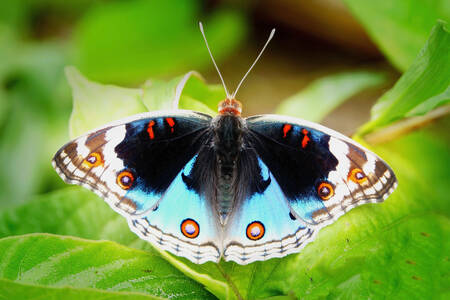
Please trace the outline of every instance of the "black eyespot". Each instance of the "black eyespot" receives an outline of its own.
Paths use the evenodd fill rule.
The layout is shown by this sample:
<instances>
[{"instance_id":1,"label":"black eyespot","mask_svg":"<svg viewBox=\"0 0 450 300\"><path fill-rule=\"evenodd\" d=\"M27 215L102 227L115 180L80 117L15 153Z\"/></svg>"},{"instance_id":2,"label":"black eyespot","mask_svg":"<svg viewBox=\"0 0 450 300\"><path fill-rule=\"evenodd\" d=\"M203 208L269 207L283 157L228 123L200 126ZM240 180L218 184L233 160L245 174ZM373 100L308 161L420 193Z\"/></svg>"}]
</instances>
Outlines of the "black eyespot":
<instances>
[{"instance_id":1,"label":"black eyespot","mask_svg":"<svg viewBox=\"0 0 450 300\"><path fill-rule=\"evenodd\" d=\"M121 188L125 190L129 189L132 185L134 181L134 177L132 173L128 171L123 171L119 173L117 177L117 183Z\"/></svg>"},{"instance_id":2,"label":"black eyespot","mask_svg":"<svg viewBox=\"0 0 450 300\"><path fill-rule=\"evenodd\" d=\"M330 183L326 182L322 182L319 186L317 190L317 192L319 196L322 200L327 200L331 198L334 194L334 190L332 185Z\"/></svg>"}]
</instances>

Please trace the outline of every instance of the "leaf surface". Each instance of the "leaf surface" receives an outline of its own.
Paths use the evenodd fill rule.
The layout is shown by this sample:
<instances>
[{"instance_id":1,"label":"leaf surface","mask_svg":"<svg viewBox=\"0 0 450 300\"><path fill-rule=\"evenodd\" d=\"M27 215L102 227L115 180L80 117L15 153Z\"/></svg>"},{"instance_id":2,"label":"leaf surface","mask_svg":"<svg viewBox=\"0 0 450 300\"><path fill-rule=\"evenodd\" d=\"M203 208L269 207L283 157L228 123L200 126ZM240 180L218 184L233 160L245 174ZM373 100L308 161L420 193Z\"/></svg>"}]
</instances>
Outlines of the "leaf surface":
<instances>
[{"instance_id":1,"label":"leaf surface","mask_svg":"<svg viewBox=\"0 0 450 300\"><path fill-rule=\"evenodd\" d=\"M367 71L350 71L331 75L317 79L304 89L296 94L283 101L276 110L276 114L287 115L315 122L319 122L330 112L352 96L365 89L379 85L385 81L384 75L380 73Z\"/></svg>"},{"instance_id":2,"label":"leaf surface","mask_svg":"<svg viewBox=\"0 0 450 300\"><path fill-rule=\"evenodd\" d=\"M183 275L162 258L157 255L123 246L109 241L90 241L72 237L43 234L32 234L20 236L7 237L0 240L0 253L4 253L0 259L0 278L10 280L20 284L37 285L44 290L35 292L56 293L54 287L73 287L72 294L77 293L82 294L83 290L88 288L95 289L97 294L103 294L98 290L117 291L126 291L136 293L141 297L147 294L166 298L181 299L197 299L212 298L211 294L204 290L201 285ZM31 293L33 289L21 289L21 286L9 284L9 288L14 288L23 293ZM107 297L109 293L104 293L103 297ZM34 289L38 289L35 285Z\"/></svg>"},{"instance_id":3,"label":"leaf surface","mask_svg":"<svg viewBox=\"0 0 450 300\"><path fill-rule=\"evenodd\" d=\"M364 27L372 39L395 67L401 71L407 70L416 58L426 41L432 28L438 19L450 22L450 6L447 0L427 0L429 1L415 0L377 1L343 0L349 9Z\"/></svg>"},{"instance_id":4,"label":"leaf surface","mask_svg":"<svg viewBox=\"0 0 450 300\"><path fill-rule=\"evenodd\" d=\"M411 66L402 76L397 82L394 87L384 94L372 108L371 115L371 120L367 123L359 130L359 134L366 134L407 116L424 114L440 105L448 103L448 92L450 85L450 32L446 23L442 22L438 22L434 28L426 44L417 58Z\"/></svg>"}]
</instances>

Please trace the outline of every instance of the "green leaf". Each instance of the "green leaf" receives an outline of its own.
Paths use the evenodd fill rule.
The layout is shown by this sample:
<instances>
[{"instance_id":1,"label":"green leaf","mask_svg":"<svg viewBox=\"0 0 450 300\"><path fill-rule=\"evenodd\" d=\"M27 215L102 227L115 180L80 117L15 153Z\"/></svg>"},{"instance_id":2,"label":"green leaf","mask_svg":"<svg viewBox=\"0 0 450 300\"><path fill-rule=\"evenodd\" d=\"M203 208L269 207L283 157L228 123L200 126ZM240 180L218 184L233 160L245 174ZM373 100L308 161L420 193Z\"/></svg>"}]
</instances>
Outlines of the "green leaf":
<instances>
[{"instance_id":1,"label":"green leaf","mask_svg":"<svg viewBox=\"0 0 450 300\"><path fill-rule=\"evenodd\" d=\"M365 134L387 125L399 119L412 115L423 114L438 106L448 102L448 91L450 84L450 33L446 24L442 22L438 22L438 24L434 27L429 39L419 55L407 72L399 79L393 88L383 95L372 109L371 120L367 123L359 130L359 134Z\"/></svg>"},{"instance_id":2,"label":"green leaf","mask_svg":"<svg viewBox=\"0 0 450 300\"><path fill-rule=\"evenodd\" d=\"M0 295L5 299L45 299L49 300L54 299L76 300L80 299L87 300L109 299L114 300L119 300L123 299L128 300L140 300L163 299L158 297L146 295L141 293L129 292L112 292L103 290L86 288L60 287L54 287L31 284L24 284L5 279L0 279Z\"/></svg>"},{"instance_id":3,"label":"green leaf","mask_svg":"<svg viewBox=\"0 0 450 300\"><path fill-rule=\"evenodd\" d=\"M145 107L142 103L142 91L139 89L123 88L117 86L100 84L86 79L78 70L73 67L66 67L66 76L72 89L73 97L73 109L70 121L70 137L74 138L95 128L115 120L146 111Z\"/></svg>"},{"instance_id":4,"label":"green leaf","mask_svg":"<svg viewBox=\"0 0 450 300\"><path fill-rule=\"evenodd\" d=\"M432 28L438 19L450 21L450 7L448 0L430 0L426 1L420 0L373 1L349 0L344 0L346 5L365 28L369 35L395 67L402 71L404 71L408 69L425 43Z\"/></svg>"},{"instance_id":5,"label":"green leaf","mask_svg":"<svg viewBox=\"0 0 450 300\"><path fill-rule=\"evenodd\" d=\"M429 98L420 104L415 107L406 114L405 117L410 117L414 116L423 115L436 108L445 104L446 104L450 103L450 87L449 85L445 91L430 98Z\"/></svg>"},{"instance_id":6,"label":"green leaf","mask_svg":"<svg viewBox=\"0 0 450 300\"><path fill-rule=\"evenodd\" d=\"M209 114L215 114L218 102L226 97L223 87L218 85L206 85L201 75L196 72L192 71L182 76L177 77L167 82L159 80L151 80L147 81L143 88L143 102L149 111L174 109L178 108L183 109L190 109Z\"/></svg>"},{"instance_id":7,"label":"green leaf","mask_svg":"<svg viewBox=\"0 0 450 300\"><path fill-rule=\"evenodd\" d=\"M11 280L19 284L37 285L44 287L56 287L91 288L100 295L99 290L137 292L142 298L145 294L180 299L196 299L212 298L212 295L205 291L198 283L189 279L158 256L142 251L125 247L112 242L105 241L97 242L68 237L45 234L32 234L22 236L8 237L0 240L0 253L5 253L0 258L0 278ZM19 292L26 293L32 293L36 286L29 290L19 286ZM54 293L55 289L50 289L48 293ZM79 293L84 291L73 291Z\"/></svg>"},{"instance_id":8,"label":"green leaf","mask_svg":"<svg viewBox=\"0 0 450 300\"><path fill-rule=\"evenodd\" d=\"M283 101L276 110L276 114L288 115L316 122L320 122L326 115L349 98L365 89L379 85L385 81L385 77L383 74L369 71L353 71L330 75L316 80L300 92Z\"/></svg>"},{"instance_id":9,"label":"green leaf","mask_svg":"<svg viewBox=\"0 0 450 300\"><path fill-rule=\"evenodd\" d=\"M198 19L205 21L209 41L214 50L215 56L218 62L235 49L245 35L246 27L244 18L240 13L231 11L219 10L209 14L208 20L204 20L201 16L201 2L196 0L157 1L140 0L136 1L118 1L106 3L102 3L85 15L76 29L77 61L77 66L90 77L98 80L110 82L138 82L148 77L182 73L194 68L210 67L210 59L198 28Z\"/></svg>"},{"instance_id":10,"label":"green leaf","mask_svg":"<svg viewBox=\"0 0 450 300\"><path fill-rule=\"evenodd\" d=\"M93 193L80 187L67 187L67 188L30 199L25 205L18 206L14 208L0 212L0 237L38 232L43 232L56 234L77 236L83 238L96 240L101 239L116 241L124 245L130 246L140 239L129 230L125 219L116 213L101 199ZM151 246L146 249L151 251ZM141 245L147 244L143 241Z\"/></svg>"}]
</instances>

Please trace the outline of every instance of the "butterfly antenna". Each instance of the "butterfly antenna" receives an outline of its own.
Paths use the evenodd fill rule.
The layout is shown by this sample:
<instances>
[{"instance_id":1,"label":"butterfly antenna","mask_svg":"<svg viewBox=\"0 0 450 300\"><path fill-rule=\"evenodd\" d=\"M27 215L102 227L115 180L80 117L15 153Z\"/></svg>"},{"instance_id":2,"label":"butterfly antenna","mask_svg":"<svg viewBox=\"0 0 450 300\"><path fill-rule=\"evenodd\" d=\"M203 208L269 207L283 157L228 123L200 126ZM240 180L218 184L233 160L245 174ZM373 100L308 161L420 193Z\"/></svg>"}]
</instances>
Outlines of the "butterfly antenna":
<instances>
[{"instance_id":1,"label":"butterfly antenna","mask_svg":"<svg viewBox=\"0 0 450 300\"><path fill-rule=\"evenodd\" d=\"M234 99L241 85L245 79L257 62L261 56L267 46L273 37L275 33L275 29L272 29L272 30L265 44L257 57L246 73L241 80L236 89L234 93L232 94L231 99Z\"/></svg>"},{"instance_id":2,"label":"butterfly antenna","mask_svg":"<svg viewBox=\"0 0 450 300\"><path fill-rule=\"evenodd\" d=\"M227 99L231 99L225 83L221 73L215 61L208 44L204 31L203 26L201 22L199 22L199 26L207 48L213 63L216 69L221 80L226 93Z\"/></svg>"}]
</instances>

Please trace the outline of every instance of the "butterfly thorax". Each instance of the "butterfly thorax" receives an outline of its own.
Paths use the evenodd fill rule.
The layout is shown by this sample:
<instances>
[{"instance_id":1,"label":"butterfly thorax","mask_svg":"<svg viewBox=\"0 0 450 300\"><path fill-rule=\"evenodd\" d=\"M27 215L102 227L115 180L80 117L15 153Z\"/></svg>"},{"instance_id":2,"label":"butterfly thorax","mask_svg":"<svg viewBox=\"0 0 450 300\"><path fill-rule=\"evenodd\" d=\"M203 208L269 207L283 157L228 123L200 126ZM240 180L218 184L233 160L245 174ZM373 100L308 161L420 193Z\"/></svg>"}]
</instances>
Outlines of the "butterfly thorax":
<instances>
[{"instance_id":1,"label":"butterfly thorax","mask_svg":"<svg viewBox=\"0 0 450 300\"><path fill-rule=\"evenodd\" d=\"M242 150L244 124L242 118L230 113L218 115L213 122L213 127L214 135L213 146L216 154L217 166L217 186L218 186L215 205L222 224L226 223L227 218L231 212L232 207L234 207L235 197L236 163L239 158L239 154Z\"/></svg>"}]
</instances>

